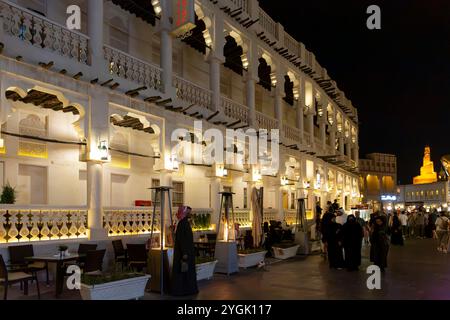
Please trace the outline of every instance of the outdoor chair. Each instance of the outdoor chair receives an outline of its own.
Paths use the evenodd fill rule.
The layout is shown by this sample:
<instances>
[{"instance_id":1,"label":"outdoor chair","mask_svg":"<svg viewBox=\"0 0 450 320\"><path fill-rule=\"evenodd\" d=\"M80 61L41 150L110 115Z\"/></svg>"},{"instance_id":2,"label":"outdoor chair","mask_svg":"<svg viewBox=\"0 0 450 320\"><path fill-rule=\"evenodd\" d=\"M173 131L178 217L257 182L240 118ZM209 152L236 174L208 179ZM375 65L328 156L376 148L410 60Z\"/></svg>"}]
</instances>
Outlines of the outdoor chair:
<instances>
[{"instance_id":1,"label":"outdoor chair","mask_svg":"<svg viewBox=\"0 0 450 320\"><path fill-rule=\"evenodd\" d=\"M34 252L33 245L21 245L19 246L12 246L8 247L9 254L10 258L8 268L12 271L19 271L32 273L36 273L40 271L46 271L46 284L49 285L49 277L48 264L44 262L31 262L26 260L25 258L34 256Z\"/></svg>"},{"instance_id":2,"label":"outdoor chair","mask_svg":"<svg viewBox=\"0 0 450 320\"><path fill-rule=\"evenodd\" d=\"M4 300L7 300L8 287L16 283L20 283L24 288L24 294L28 296L28 281L32 281L35 280L36 282L37 291L38 295L38 299L40 299L40 294L39 283L36 274L37 273L29 274L21 271L13 272L8 271L4 260L2 255L0 255L0 283L4 288Z\"/></svg>"},{"instance_id":3,"label":"outdoor chair","mask_svg":"<svg viewBox=\"0 0 450 320\"><path fill-rule=\"evenodd\" d=\"M106 249L102 249L104 250L96 250L88 251L86 254L86 258L85 263L83 269L83 273L86 274L92 274L101 273L103 269L103 262L106 251Z\"/></svg>"},{"instance_id":4,"label":"outdoor chair","mask_svg":"<svg viewBox=\"0 0 450 320\"><path fill-rule=\"evenodd\" d=\"M147 252L146 245L144 244L127 244L128 258L128 266L133 269L138 270L136 271L140 272L144 269L143 268L147 266Z\"/></svg>"},{"instance_id":5,"label":"outdoor chair","mask_svg":"<svg viewBox=\"0 0 450 320\"><path fill-rule=\"evenodd\" d=\"M115 259L115 263L121 263L122 269L123 271L124 266L127 266L128 262L127 263L128 257L127 250L125 249L123 245L122 240L118 239L120 240L113 240L112 243L113 246Z\"/></svg>"},{"instance_id":6,"label":"outdoor chair","mask_svg":"<svg viewBox=\"0 0 450 320\"><path fill-rule=\"evenodd\" d=\"M78 249L77 253L80 255L88 255L86 254L90 251L93 251L97 249L97 244L86 244L80 243ZM78 260L78 264L82 266L85 262L86 261L86 257L80 257Z\"/></svg>"}]
</instances>

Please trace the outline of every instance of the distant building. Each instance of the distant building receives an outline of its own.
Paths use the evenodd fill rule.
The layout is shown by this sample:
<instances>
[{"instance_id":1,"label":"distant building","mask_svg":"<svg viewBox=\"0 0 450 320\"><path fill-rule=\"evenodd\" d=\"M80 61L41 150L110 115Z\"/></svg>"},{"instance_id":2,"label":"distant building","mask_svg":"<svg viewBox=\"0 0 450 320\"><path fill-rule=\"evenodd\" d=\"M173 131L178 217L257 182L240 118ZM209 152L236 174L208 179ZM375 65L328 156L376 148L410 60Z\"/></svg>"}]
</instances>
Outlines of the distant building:
<instances>
[{"instance_id":1,"label":"distant building","mask_svg":"<svg viewBox=\"0 0 450 320\"><path fill-rule=\"evenodd\" d=\"M397 200L398 192L396 187L397 175L397 163L396 156L391 154L377 153L366 154L366 158L359 159L360 184L360 188L362 196L362 202L368 205L375 210L377 210L381 208L388 209L393 206L395 201Z\"/></svg>"},{"instance_id":2,"label":"distant building","mask_svg":"<svg viewBox=\"0 0 450 320\"><path fill-rule=\"evenodd\" d=\"M429 211L436 208L438 211L447 210L450 201L449 188L449 184L447 174L445 157L443 157L441 161L442 165L439 175L434 171L434 165L430 157L430 147L426 145L423 160L423 165L420 170L420 176L413 177L413 184L404 185L398 186L399 193L396 206L407 209L411 209L423 206Z\"/></svg>"},{"instance_id":3,"label":"distant building","mask_svg":"<svg viewBox=\"0 0 450 320\"><path fill-rule=\"evenodd\" d=\"M414 185L421 184L435 183L438 179L437 173L434 170L434 165L432 161L431 160L431 151L429 146L426 146L424 151L423 164L423 165L420 169L420 175L413 178L413 183Z\"/></svg>"}]
</instances>

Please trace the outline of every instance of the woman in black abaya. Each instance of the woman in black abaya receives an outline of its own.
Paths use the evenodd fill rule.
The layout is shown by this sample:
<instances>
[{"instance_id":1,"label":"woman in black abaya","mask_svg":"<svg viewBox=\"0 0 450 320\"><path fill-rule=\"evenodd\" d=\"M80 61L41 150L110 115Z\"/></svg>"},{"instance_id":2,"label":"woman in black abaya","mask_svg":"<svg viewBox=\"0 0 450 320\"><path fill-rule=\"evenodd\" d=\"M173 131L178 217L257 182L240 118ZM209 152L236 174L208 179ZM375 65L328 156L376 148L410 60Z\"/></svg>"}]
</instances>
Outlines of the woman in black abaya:
<instances>
[{"instance_id":1,"label":"woman in black abaya","mask_svg":"<svg viewBox=\"0 0 450 320\"><path fill-rule=\"evenodd\" d=\"M341 231L342 226L336 222L336 218L337 217L333 216L329 224L327 229L327 233L326 237L327 241L328 259L330 268L340 269L344 267L344 263L342 245L342 229Z\"/></svg>"},{"instance_id":2,"label":"woman in black abaya","mask_svg":"<svg viewBox=\"0 0 450 320\"><path fill-rule=\"evenodd\" d=\"M171 285L171 294L177 296L198 294L195 260L195 250L192 230L188 219L192 208L184 206L179 208L177 215L178 222L176 227L173 262Z\"/></svg>"},{"instance_id":3,"label":"woman in black abaya","mask_svg":"<svg viewBox=\"0 0 450 320\"><path fill-rule=\"evenodd\" d=\"M373 260L374 264L378 266L383 273L387 265L387 257L389 249L389 242L387 234L386 221L381 217L376 217L372 237L373 241L372 245L373 249Z\"/></svg>"},{"instance_id":4,"label":"woman in black abaya","mask_svg":"<svg viewBox=\"0 0 450 320\"><path fill-rule=\"evenodd\" d=\"M400 220L398 216L398 213L395 213L393 217L391 229L391 244L394 245L402 245L402 247L404 243L403 241L402 228Z\"/></svg>"},{"instance_id":5,"label":"woman in black abaya","mask_svg":"<svg viewBox=\"0 0 450 320\"><path fill-rule=\"evenodd\" d=\"M343 238L343 243L345 254L345 262L347 270L352 271L357 271L361 263L361 251L363 235L363 230L360 224L356 220L354 215L348 216L347 221L342 228Z\"/></svg>"}]
</instances>

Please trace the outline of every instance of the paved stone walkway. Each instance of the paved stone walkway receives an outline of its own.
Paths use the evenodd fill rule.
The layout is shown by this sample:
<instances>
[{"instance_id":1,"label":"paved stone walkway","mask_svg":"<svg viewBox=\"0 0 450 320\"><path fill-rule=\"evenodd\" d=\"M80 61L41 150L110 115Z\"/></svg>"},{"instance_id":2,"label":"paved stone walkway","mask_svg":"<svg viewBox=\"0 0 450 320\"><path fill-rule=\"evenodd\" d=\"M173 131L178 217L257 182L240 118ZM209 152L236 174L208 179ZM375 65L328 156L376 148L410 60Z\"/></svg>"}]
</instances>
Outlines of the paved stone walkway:
<instances>
[{"instance_id":1,"label":"paved stone walkway","mask_svg":"<svg viewBox=\"0 0 450 320\"><path fill-rule=\"evenodd\" d=\"M391 247L388 260L389 265L386 273L382 275L381 290L367 290L366 281L369 275L365 273L366 267L370 264L368 260L368 247L363 250L363 264L359 272L348 272L344 270L330 270L325 260L319 255L304 257L299 256L291 260L279 262L270 265L264 270L251 269L243 270L237 274L229 276L216 274L212 280L206 280L199 283L200 292L197 296L183 298L208 300L273 299L279 300L317 299L450 299L450 254L444 254L437 252L434 241L430 239L406 241L405 247ZM11 288L10 293L10 299L36 299L35 291L32 287L29 297L23 297L17 288ZM79 293L65 289L61 299L80 299ZM42 283L43 299L53 299L53 287L46 287ZM147 293L144 299L153 300L162 299L159 294ZM168 296L163 299L173 299Z\"/></svg>"}]
</instances>

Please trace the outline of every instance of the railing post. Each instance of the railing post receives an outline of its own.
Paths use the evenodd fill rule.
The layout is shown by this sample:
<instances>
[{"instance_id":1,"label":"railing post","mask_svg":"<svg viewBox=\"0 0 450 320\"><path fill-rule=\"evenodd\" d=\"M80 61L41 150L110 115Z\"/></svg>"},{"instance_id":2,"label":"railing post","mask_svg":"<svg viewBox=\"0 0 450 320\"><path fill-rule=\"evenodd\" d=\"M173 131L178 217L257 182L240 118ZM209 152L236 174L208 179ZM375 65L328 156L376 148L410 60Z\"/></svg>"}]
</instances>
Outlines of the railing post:
<instances>
[{"instance_id":1,"label":"railing post","mask_svg":"<svg viewBox=\"0 0 450 320\"><path fill-rule=\"evenodd\" d=\"M284 79L283 74L281 68L281 66L278 66L276 73L277 84L275 88L274 99L275 117L278 122L278 129L280 130L280 134L282 133L283 127L283 107L282 100Z\"/></svg>"}]
</instances>

